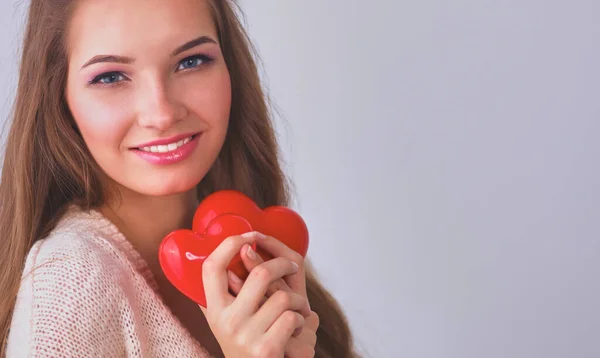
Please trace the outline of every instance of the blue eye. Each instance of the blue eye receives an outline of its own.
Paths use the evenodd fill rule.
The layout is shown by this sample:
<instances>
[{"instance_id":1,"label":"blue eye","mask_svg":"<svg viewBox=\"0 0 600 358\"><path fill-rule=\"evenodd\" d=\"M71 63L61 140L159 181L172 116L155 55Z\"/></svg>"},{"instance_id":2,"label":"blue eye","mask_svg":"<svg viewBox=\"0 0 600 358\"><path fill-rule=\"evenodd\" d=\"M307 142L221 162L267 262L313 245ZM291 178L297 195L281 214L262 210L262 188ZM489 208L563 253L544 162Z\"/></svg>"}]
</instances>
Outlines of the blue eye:
<instances>
[{"instance_id":1,"label":"blue eye","mask_svg":"<svg viewBox=\"0 0 600 358\"><path fill-rule=\"evenodd\" d=\"M204 55L194 55L196 56L191 56L186 58L180 62L178 68L177 66L177 70L182 70L193 69L201 66L204 64L211 63L212 59Z\"/></svg>"},{"instance_id":2,"label":"blue eye","mask_svg":"<svg viewBox=\"0 0 600 358\"><path fill-rule=\"evenodd\" d=\"M96 84L109 85L117 83L125 79L125 76L118 72L108 72L110 73L105 73L100 75L96 77L92 80L91 79L90 84Z\"/></svg>"}]
</instances>

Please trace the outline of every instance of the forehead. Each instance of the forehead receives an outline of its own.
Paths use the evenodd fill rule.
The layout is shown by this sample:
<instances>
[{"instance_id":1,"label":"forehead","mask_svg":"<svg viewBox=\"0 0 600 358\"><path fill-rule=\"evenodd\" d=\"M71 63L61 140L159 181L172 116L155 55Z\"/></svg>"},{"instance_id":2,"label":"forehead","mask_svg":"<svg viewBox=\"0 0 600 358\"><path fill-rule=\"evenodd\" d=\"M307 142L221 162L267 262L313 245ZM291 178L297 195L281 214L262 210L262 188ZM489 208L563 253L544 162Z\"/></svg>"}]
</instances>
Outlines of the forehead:
<instances>
[{"instance_id":1,"label":"forehead","mask_svg":"<svg viewBox=\"0 0 600 358\"><path fill-rule=\"evenodd\" d=\"M113 54L136 57L140 55L165 52L199 36L210 36L217 41L217 34L208 0L81 0L75 9L68 30L68 49L73 61L85 62L90 57L100 54Z\"/></svg>"}]
</instances>

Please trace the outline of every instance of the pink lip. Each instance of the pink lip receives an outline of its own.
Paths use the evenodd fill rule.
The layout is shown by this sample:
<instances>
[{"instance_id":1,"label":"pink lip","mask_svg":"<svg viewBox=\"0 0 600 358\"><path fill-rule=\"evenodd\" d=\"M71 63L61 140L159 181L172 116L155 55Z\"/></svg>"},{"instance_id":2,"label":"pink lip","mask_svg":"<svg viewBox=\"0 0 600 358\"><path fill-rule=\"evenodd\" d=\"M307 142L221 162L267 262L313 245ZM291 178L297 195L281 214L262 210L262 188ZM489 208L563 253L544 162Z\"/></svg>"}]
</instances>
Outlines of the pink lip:
<instances>
[{"instance_id":1,"label":"pink lip","mask_svg":"<svg viewBox=\"0 0 600 358\"><path fill-rule=\"evenodd\" d=\"M185 144L181 147L169 152L163 153L148 152L138 149L131 149L131 151L138 155L141 158L152 164L159 165L164 165L176 163L182 161L191 155L198 144L201 133L194 136L191 141ZM183 136L174 137L168 141L157 141L142 145L145 146L160 145L163 144L172 143L179 140L190 137L191 135Z\"/></svg>"},{"instance_id":2,"label":"pink lip","mask_svg":"<svg viewBox=\"0 0 600 358\"><path fill-rule=\"evenodd\" d=\"M164 139L161 139L149 142L133 147L132 148L134 149L153 146L162 145L164 145L177 142L195 135L200 134L198 133L186 133L184 134L183 134Z\"/></svg>"}]
</instances>

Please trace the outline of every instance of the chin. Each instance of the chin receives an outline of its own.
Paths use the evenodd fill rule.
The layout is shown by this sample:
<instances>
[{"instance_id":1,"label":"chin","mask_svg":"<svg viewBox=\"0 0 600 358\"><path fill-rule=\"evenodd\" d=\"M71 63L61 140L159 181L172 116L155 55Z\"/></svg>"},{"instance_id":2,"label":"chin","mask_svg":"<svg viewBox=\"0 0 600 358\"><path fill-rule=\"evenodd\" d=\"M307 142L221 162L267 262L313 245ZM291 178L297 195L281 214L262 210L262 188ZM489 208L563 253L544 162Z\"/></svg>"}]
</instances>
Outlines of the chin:
<instances>
[{"instance_id":1,"label":"chin","mask_svg":"<svg viewBox=\"0 0 600 358\"><path fill-rule=\"evenodd\" d=\"M200 165L195 165L192 167L181 167L161 168L161 171L156 170L148 171L144 170L134 171L127 171L126 175L115 180L121 187L127 190L141 195L157 197L170 196L185 193L195 189L204 177L210 168L205 162Z\"/></svg>"},{"instance_id":2,"label":"chin","mask_svg":"<svg viewBox=\"0 0 600 358\"><path fill-rule=\"evenodd\" d=\"M169 196L183 193L188 192L196 188L200 181L201 180L196 181L182 180L181 181L165 183L165 182L158 183L158 182L153 185L146 185L138 190L137 191L141 194L152 196Z\"/></svg>"},{"instance_id":3,"label":"chin","mask_svg":"<svg viewBox=\"0 0 600 358\"><path fill-rule=\"evenodd\" d=\"M195 189L203 177L193 178L190 176L182 176L180 177L167 179L165 178L155 178L151 181L145 180L146 181L140 180L133 183L120 183L120 186L128 190L136 193L140 195L159 197L175 195L188 192L191 190Z\"/></svg>"}]
</instances>

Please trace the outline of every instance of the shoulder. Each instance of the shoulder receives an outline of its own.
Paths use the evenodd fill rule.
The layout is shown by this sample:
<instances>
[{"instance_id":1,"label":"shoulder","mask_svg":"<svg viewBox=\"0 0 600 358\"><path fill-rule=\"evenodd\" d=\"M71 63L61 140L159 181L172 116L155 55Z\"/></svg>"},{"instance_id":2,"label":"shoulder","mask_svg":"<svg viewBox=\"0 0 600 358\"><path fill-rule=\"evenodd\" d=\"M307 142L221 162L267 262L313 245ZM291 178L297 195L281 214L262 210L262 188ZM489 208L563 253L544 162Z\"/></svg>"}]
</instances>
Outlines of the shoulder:
<instances>
[{"instance_id":1,"label":"shoulder","mask_svg":"<svg viewBox=\"0 0 600 358\"><path fill-rule=\"evenodd\" d=\"M8 349L43 347L50 350L51 355L63 355L75 346L83 350L87 340L91 339L97 342L102 337L112 342L106 345L116 347L122 330L122 315L118 313L129 308L129 299L126 288L131 286L134 280L134 272L121 253L111 242L111 238L103 231L102 223L89 214L77 211L69 211L48 236L36 242L28 254L13 316ZM58 336L64 344L56 346Z\"/></svg>"},{"instance_id":2,"label":"shoulder","mask_svg":"<svg viewBox=\"0 0 600 358\"><path fill-rule=\"evenodd\" d=\"M77 209L70 209L59 222L54 230L46 237L36 242L27 256L24 273L24 278L33 277L34 281L41 277L57 279L53 283L58 283L67 280L66 284L75 284L80 281L92 281L107 282L112 280L126 269L122 253L113 243L113 239L108 231L106 232L105 223L91 213L83 212Z\"/></svg>"}]
</instances>

